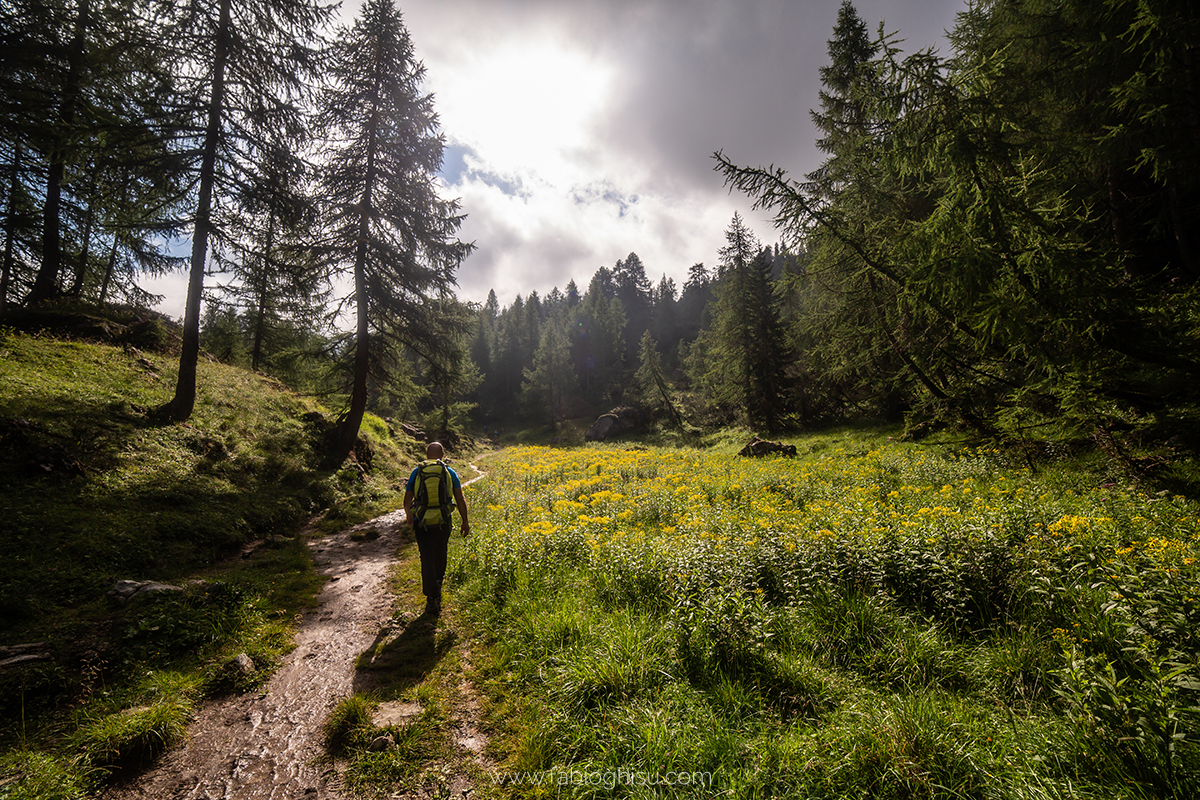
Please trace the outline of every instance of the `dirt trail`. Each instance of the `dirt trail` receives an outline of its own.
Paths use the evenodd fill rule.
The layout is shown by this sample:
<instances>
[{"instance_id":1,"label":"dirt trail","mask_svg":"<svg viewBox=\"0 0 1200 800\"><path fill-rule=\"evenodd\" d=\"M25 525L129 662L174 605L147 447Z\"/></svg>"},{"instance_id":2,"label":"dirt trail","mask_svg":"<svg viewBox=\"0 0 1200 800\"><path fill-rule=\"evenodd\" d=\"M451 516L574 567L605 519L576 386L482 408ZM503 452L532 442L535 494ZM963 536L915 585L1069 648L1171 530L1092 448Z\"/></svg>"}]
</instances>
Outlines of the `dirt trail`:
<instances>
[{"instance_id":1,"label":"dirt trail","mask_svg":"<svg viewBox=\"0 0 1200 800\"><path fill-rule=\"evenodd\" d=\"M318 572L331 576L319 595L317 607L305 614L297 630L296 647L261 691L205 703L189 726L187 743L163 756L152 769L102 795L107 800L132 800L136 798L167 800L233 798L243 800L348 797L342 793L336 770L324 755L320 727L338 701L354 693L356 658L374 643L390 616L393 599L387 588L389 569L402 542L400 531L405 512L400 510L310 543ZM475 753L479 738L477 719L459 720L459 727L473 737L459 745ZM463 707L477 709L477 703L467 696Z\"/></svg>"}]
</instances>

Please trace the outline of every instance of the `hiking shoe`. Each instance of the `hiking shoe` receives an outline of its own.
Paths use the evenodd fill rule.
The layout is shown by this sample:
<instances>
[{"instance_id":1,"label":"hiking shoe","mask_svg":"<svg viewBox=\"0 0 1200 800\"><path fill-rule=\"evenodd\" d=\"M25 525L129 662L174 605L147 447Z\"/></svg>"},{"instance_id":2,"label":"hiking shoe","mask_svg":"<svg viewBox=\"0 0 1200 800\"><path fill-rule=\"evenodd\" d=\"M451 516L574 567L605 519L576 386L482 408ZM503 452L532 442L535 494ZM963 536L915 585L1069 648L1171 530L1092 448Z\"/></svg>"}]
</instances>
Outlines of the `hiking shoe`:
<instances>
[{"instance_id":1,"label":"hiking shoe","mask_svg":"<svg viewBox=\"0 0 1200 800\"><path fill-rule=\"evenodd\" d=\"M440 598L432 597L427 600L424 614L429 615L435 615L440 613L442 605Z\"/></svg>"}]
</instances>

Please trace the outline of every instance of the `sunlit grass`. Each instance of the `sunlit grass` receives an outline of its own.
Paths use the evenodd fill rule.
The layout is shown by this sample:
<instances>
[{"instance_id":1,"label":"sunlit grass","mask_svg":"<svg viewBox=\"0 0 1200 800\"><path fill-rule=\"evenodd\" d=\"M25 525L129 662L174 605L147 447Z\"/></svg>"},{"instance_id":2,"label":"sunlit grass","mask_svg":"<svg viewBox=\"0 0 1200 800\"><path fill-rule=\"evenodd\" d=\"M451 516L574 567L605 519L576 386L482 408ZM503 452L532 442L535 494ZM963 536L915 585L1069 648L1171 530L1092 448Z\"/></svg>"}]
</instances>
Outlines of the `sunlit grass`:
<instances>
[{"instance_id":1,"label":"sunlit grass","mask_svg":"<svg viewBox=\"0 0 1200 800\"><path fill-rule=\"evenodd\" d=\"M1056 467L1037 474L993 448L925 448L866 432L799 438L797 459L746 459L721 450L514 447L488 463L489 480L472 488L475 532L456 574L480 622L496 634L493 693L498 710L522 709L496 749L519 770L620 769L657 774L670 767L713 771L718 789L733 796L950 797L1189 796L1200 784L1200 644L1200 568L1200 505L1182 496L1151 492L1104 474Z\"/></svg>"}]
</instances>

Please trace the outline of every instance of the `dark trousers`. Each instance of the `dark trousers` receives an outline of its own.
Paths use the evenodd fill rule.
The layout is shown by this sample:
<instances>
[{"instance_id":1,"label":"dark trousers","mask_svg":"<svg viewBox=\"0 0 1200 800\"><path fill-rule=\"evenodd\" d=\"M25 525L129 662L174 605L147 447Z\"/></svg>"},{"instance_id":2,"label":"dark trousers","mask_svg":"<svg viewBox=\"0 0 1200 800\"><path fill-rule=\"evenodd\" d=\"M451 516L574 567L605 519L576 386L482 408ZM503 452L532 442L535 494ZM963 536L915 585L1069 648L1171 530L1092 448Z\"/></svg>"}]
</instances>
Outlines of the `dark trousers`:
<instances>
[{"instance_id":1,"label":"dark trousers","mask_svg":"<svg viewBox=\"0 0 1200 800\"><path fill-rule=\"evenodd\" d=\"M451 535L451 524L448 519L444 524L430 527L419 526L415 528L415 534L421 560L422 590L426 597L432 599L440 599L442 583L446 572L448 543Z\"/></svg>"}]
</instances>

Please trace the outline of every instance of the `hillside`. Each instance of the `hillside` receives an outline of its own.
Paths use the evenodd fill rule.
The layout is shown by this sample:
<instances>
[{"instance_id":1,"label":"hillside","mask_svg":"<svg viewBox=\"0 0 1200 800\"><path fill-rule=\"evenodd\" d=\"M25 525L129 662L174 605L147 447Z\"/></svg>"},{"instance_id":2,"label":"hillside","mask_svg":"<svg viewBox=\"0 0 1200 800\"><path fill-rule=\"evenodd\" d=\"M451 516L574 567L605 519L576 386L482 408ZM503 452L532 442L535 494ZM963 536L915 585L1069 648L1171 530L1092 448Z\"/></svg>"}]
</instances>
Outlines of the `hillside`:
<instances>
[{"instance_id":1,"label":"hillside","mask_svg":"<svg viewBox=\"0 0 1200 800\"><path fill-rule=\"evenodd\" d=\"M290 646L294 613L311 601L323 583L301 538L301 525L315 519L319 530L341 529L400 505L399 487L422 445L368 414L357 455L332 472L319 466L332 415L313 400L294 394L270 378L210 361L200 363L197 412L187 424L164 424L155 414L173 390L175 357L155 351L0 329L0 552L0 705L3 784L49 752L89 753L83 763L74 755L63 760L61 783L72 785L91 769L133 757L138 762L174 742L199 699L264 681ZM155 602L121 603L110 595L118 581L159 582L184 587ZM152 709L133 729L109 730L124 709ZM254 667L247 675L232 668L239 655Z\"/></svg>"},{"instance_id":2,"label":"hillside","mask_svg":"<svg viewBox=\"0 0 1200 800\"><path fill-rule=\"evenodd\" d=\"M367 473L353 460L334 472L319 470L320 446L330 415L312 400L297 396L268 378L216 363L201 363L198 411L187 425L160 424L152 411L170 398L175 360L152 352L9 333L0 338L0 362L5 376L0 388L0 433L4 445L0 461L0 509L6 521L5 550L9 555L0 567L0 604L6 624L29 624L98 599L119 579L176 580L255 539L294 532L304 518L327 509L384 500L400 478L406 449L418 444L403 436L397 438L376 418L365 433L373 451Z\"/></svg>"}]
</instances>

